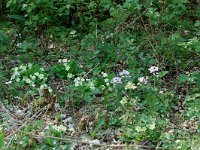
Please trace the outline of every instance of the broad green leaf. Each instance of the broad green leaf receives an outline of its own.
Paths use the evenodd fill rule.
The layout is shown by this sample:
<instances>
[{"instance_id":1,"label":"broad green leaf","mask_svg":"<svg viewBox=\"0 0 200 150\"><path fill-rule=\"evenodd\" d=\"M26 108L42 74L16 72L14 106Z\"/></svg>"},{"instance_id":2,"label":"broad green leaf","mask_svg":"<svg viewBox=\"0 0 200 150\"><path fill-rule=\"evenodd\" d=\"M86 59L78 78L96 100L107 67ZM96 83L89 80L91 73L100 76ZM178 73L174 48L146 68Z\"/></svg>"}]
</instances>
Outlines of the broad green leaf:
<instances>
[{"instance_id":1,"label":"broad green leaf","mask_svg":"<svg viewBox=\"0 0 200 150\"><path fill-rule=\"evenodd\" d=\"M183 83L187 81L188 80L188 76L184 74L180 74L178 81L179 83Z\"/></svg>"},{"instance_id":2,"label":"broad green leaf","mask_svg":"<svg viewBox=\"0 0 200 150\"><path fill-rule=\"evenodd\" d=\"M23 16L19 15L9 15L5 18L14 19L18 21L23 22L25 21L25 19Z\"/></svg>"}]
</instances>

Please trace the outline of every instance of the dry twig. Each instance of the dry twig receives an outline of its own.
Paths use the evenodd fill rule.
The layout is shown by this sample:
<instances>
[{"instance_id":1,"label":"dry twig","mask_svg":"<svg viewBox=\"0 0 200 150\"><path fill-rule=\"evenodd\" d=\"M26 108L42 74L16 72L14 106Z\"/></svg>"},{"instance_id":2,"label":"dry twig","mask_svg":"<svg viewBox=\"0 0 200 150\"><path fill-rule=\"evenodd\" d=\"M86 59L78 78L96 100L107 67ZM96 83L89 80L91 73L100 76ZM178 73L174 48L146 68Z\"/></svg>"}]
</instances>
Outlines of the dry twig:
<instances>
[{"instance_id":1,"label":"dry twig","mask_svg":"<svg viewBox=\"0 0 200 150\"><path fill-rule=\"evenodd\" d=\"M117 145L113 144L109 144L111 145L107 144L94 143L87 141L85 141L77 140L69 138L63 138L50 136L38 135L31 135L35 138L47 138L56 139L69 142L70 143L74 143L72 142L78 143L87 144L95 146L108 147L112 148L127 147L141 148L154 149L155 149L155 147L142 145L136 144L131 145L121 144L122 145L116 144ZM156 147L156 149L163 149L160 147Z\"/></svg>"}]
</instances>

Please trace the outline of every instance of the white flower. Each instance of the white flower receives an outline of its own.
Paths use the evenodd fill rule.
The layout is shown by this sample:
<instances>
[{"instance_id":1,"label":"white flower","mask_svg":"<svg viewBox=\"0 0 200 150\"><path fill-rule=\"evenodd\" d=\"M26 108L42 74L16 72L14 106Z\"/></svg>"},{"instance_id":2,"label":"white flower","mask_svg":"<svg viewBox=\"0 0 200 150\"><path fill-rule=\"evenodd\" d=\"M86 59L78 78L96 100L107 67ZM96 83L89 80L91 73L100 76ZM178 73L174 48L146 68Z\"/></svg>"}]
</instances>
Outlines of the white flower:
<instances>
[{"instance_id":1,"label":"white flower","mask_svg":"<svg viewBox=\"0 0 200 150\"><path fill-rule=\"evenodd\" d=\"M17 71L15 71L11 77L11 80L15 79L17 75L18 76L21 74Z\"/></svg>"},{"instance_id":2,"label":"white flower","mask_svg":"<svg viewBox=\"0 0 200 150\"><path fill-rule=\"evenodd\" d=\"M16 45L17 47L21 47L22 43L17 43Z\"/></svg>"},{"instance_id":3,"label":"white flower","mask_svg":"<svg viewBox=\"0 0 200 150\"><path fill-rule=\"evenodd\" d=\"M131 82L128 82L126 86L125 87L126 90L131 89L129 90L133 90L137 88L137 86L135 86L135 84Z\"/></svg>"},{"instance_id":4,"label":"white flower","mask_svg":"<svg viewBox=\"0 0 200 150\"><path fill-rule=\"evenodd\" d=\"M153 123L149 125L149 129L151 130L155 129L155 123Z\"/></svg>"},{"instance_id":5,"label":"white flower","mask_svg":"<svg viewBox=\"0 0 200 150\"><path fill-rule=\"evenodd\" d=\"M146 128L144 127L136 126L135 129L137 132L142 132L146 131Z\"/></svg>"},{"instance_id":6,"label":"white flower","mask_svg":"<svg viewBox=\"0 0 200 150\"><path fill-rule=\"evenodd\" d=\"M45 132L39 132L39 135L45 135Z\"/></svg>"},{"instance_id":7,"label":"white flower","mask_svg":"<svg viewBox=\"0 0 200 150\"><path fill-rule=\"evenodd\" d=\"M13 72L17 72L19 68L17 67L11 69L15 71Z\"/></svg>"},{"instance_id":8,"label":"white flower","mask_svg":"<svg viewBox=\"0 0 200 150\"><path fill-rule=\"evenodd\" d=\"M75 82L75 85L76 87L81 85L81 83L79 82Z\"/></svg>"},{"instance_id":9,"label":"white flower","mask_svg":"<svg viewBox=\"0 0 200 150\"><path fill-rule=\"evenodd\" d=\"M7 85L12 83L11 79L10 81L4 83L6 84L7 84Z\"/></svg>"},{"instance_id":10,"label":"white flower","mask_svg":"<svg viewBox=\"0 0 200 150\"><path fill-rule=\"evenodd\" d=\"M22 145L23 143L23 141L20 141L19 144Z\"/></svg>"},{"instance_id":11,"label":"white flower","mask_svg":"<svg viewBox=\"0 0 200 150\"><path fill-rule=\"evenodd\" d=\"M70 67L69 65L65 64L64 64L66 71L69 71Z\"/></svg>"},{"instance_id":12,"label":"white flower","mask_svg":"<svg viewBox=\"0 0 200 150\"><path fill-rule=\"evenodd\" d=\"M66 132L66 127L62 125L60 125L59 127L58 125L58 130L61 131Z\"/></svg>"},{"instance_id":13,"label":"white flower","mask_svg":"<svg viewBox=\"0 0 200 150\"><path fill-rule=\"evenodd\" d=\"M174 142L179 143L182 141L179 139Z\"/></svg>"},{"instance_id":14,"label":"white flower","mask_svg":"<svg viewBox=\"0 0 200 150\"><path fill-rule=\"evenodd\" d=\"M124 105L127 103L127 97L124 96L120 102L123 106Z\"/></svg>"},{"instance_id":15,"label":"white flower","mask_svg":"<svg viewBox=\"0 0 200 150\"><path fill-rule=\"evenodd\" d=\"M43 74L39 74L38 77L38 78L42 80L44 77L44 75Z\"/></svg>"},{"instance_id":16,"label":"white flower","mask_svg":"<svg viewBox=\"0 0 200 150\"><path fill-rule=\"evenodd\" d=\"M40 87L40 89L43 89L48 86L46 84L42 84Z\"/></svg>"},{"instance_id":17,"label":"white flower","mask_svg":"<svg viewBox=\"0 0 200 150\"><path fill-rule=\"evenodd\" d=\"M80 81L80 77L78 77L74 79L74 82Z\"/></svg>"},{"instance_id":18,"label":"white flower","mask_svg":"<svg viewBox=\"0 0 200 150\"><path fill-rule=\"evenodd\" d=\"M107 86L111 85L109 84L111 83L106 83Z\"/></svg>"},{"instance_id":19,"label":"white flower","mask_svg":"<svg viewBox=\"0 0 200 150\"><path fill-rule=\"evenodd\" d=\"M156 66L152 66L148 69L150 73L153 73L158 71L158 67Z\"/></svg>"},{"instance_id":20,"label":"white flower","mask_svg":"<svg viewBox=\"0 0 200 150\"><path fill-rule=\"evenodd\" d=\"M82 86L82 79L79 77L78 77L74 79L75 86Z\"/></svg>"},{"instance_id":21,"label":"white flower","mask_svg":"<svg viewBox=\"0 0 200 150\"><path fill-rule=\"evenodd\" d=\"M32 82L31 80L27 78L25 81L28 85L29 84Z\"/></svg>"},{"instance_id":22,"label":"white flower","mask_svg":"<svg viewBox=\"0 0 200 150\"><path fill-rule=\"evenodd\" d=\"M40 68L41 71L44 71L44 68Z\"/></svg>"},{"instance_id":23,"label":"white flower","mask_svg":"<svg viewBox=\"0 0 200 150\"><path fill-rule=\"evenodd\" d=\"M160 95L161 94L165 93L163 91L159 91Z\"/></svg>"},{"instance_id":24,"label":"white flower","mask_svg":"<svg viewBox=\"0 0 200 150\"><path fill-rule=\"evenodd\" d=\"M108 76L107 73L101 72L103 73L101 73L104 78Z\"/></svg>"},{"instance_id":25,"label":"white flower","mask_svg":"<svg viewBox=\"0 0 200 150\"><path fill-rule=\"evenodd\" d=\"M147 77L142 77L138 78L138 81L141 83L147 84L148 82L148 77L146 76Z\"/></svg>"},{"instance_id":26,"label":"white flower","mask_svg":"<svg viewBox=\"0 0 200 150\"><path fill-rule=\"evenodd\" d=\"M52 93L54 91L50 88L48 88L49 93Z\"/></svg>"},{"instance_id":27,"label":"white flower","mask_svg":"<svg viewBox=\"0 0 200 150\"><path fill-rule=\"evenodd\" d=\"M73 30L69 33L72 35L74 35L76 32L77 31Z\"/></svg>"},{"instance_id":28,"label":"white flower","mask_svg":"<svg viewBox=\"0 0 200 150\"><path fill-rule=\"evenodd\" d=\"M94 90L95 88L93 80L92 82L91 80L88 84L90 88L90 89Z\"/></svg>"},{"instance_id":29,"label":"white flower","mask_svg":"<svg viewBox=\"0 0 200 150\"><path fill-rule=\"evenodd\" d=\"M84 82L85 81L86 81L84 78L81 78L80 81ZM88 80L87 78L87 81L91 81L89 80L91 79Z\"/></svg>"},{"instance_id":30,"label":"white flower","mask_svg":"<svg viewBox=\"0 0 200 150\"><path fill-rule=\"evenodd\" d=\"M106 78L103 80L107 83L110 81L108 80L110 79Z\"/></svg>"},{"instance_id":31,"label":"white flower","mask_svg":"<svg viewBox=\"0 0 200 150\"><path fill-rule=\"evenodd\" d=\"M88 82L91 80L89 79L84 80Z\"/></svg>"},{"instance_id":32,"label":"white flower","mask_svg":"<svg viewBox=\"0 0 200 150\"><path fill-rule=\"evenodd\" d=\"M30 75L30 78L33 80L37 79L36 78L36 76L32 75Z\"/></svg>"},{"instance_id":33,"label":"white flower","mask_svg":"<svg viewBox=\"0 0 200 150\"><path fill-rule=\"evenodd\" d=\"M49 48L50 49L54 48L54 45L53 44L49 45L48 49Z\"/></svg>"},{"instance_id":34,"label":"white flower","mask_svg":"<svg viewBox=\"0 0 200 150\"><path fill-rule=\"evenodd\" d=\"M53 143L55 146L57 144L56 140L54 140Z\"/></svg>"},{"instance_id":35,"label":"white flower","mask_svg":"<svg viewBox=\"0 0 200 150\"><path fill-rule=\"evenodd\" d=\"M36 76L38 76L41 75L37 72L33 74Z\"/></svg>"},{"instance_id":36,"label":"white flower","mask_svg":"<svg viewBox=\"0 0 200 150\"><path fill-rule=\"evenodd\" d=\"M32 64L30 62L28 65L28 68L32 68Z\"/></svg>"},{"instance_id":37,"label":"white flower","mask_svg":"<svg viewBox=\"0 0 200 150\"><path fill-rule=\"evenodd\" d=\"M20 82L20 78L18 78L17 77L16 82Z\"/></svg>"},{"instance_id":38,"label":"white flower","mask_svg":"<svg viewBox=\"0 0 200 150\"><path fill-rule=\"evenodd\" d=\"M65 63L69 62L69 60L67 59L62 59L62 62Z\"/></svg>"},{"instance_id":39,"label":"white flower","mask_svg":"<svg viewBox=\"0 0 200 150\"><path fill-rule=\"evenodd\" d=\"M69 78L73 78L73 74L72 73L68 73L67 76Z\"/></svg>"},{"instance_id":40,"label":"white flower","mask_svg":"<svg viewBox=\"0 0 200 150\"><path fill-rule=\"evenodd\" d=\"M114 77L111 81L111 83L116 84L121 84L122 82L122 78L118 77Z\"/></svg>"},{"instance_id":41,"label":"white flower","mask_svg":"<svg viewBox=\"0 0 200 150\"><path fill-rule=\"evenodd\" d=\"M22 65L18 68L21 69L23 71L27 70L26 69L26 66Z\"/></svg>"},{"instance_id":42,"label":"white flower","mask_svg":"<svg viewBox=\"0 0 200 150\"><path fill-rule=\"evenodd\" d=\"M100 144L100 141L96 139L89 142L91 143L90 146L92 146L92 144Z\"/></svg>"},{"instance_id":43,"label":"white flower","mask_svg":"<svg viewBox=\"0 0 200 150\"><path fill-rule=\"evenodd\" d=\"M122 71L118 73L120 74L118 75L123 76L129 76L130 75L129 71L125 70Z\"/></svg>"}]
</instances>

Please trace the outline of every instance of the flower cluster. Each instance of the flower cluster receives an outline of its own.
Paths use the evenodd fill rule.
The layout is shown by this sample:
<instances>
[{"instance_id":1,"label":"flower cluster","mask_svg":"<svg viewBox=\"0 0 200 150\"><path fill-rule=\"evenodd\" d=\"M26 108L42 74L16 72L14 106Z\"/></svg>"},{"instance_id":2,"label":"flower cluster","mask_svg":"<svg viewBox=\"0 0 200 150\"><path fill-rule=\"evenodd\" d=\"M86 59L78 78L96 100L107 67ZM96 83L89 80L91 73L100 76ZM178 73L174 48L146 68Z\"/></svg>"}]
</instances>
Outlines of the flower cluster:
<instances>
[{"instance_id":1,"label":"flower cluster","mask_svg":"<svg viewBox=\"0 0 200 150\"><path fill-rule=\"evenodd\" d=\"M128 78L132 77L130 76L130 72L126 70L121 70L123 71L119 72L119 74L122 78L126 77L130 77Z\"/></svg>"},{"instance_id":2,"label":"flower cluster","mask_svg":"<svg viewBox=\"0 0 200 150\"><path fill-rule=\"evenodd\" d=\"M154 122L151 124L146 125L146 127L144 127L136 126L135 129L137 132L144 132L148 129L153 130L155 129L155 122Z\"/></svg>"},{"instance_id":3,"label":"flower cluster","mask_svg":"<svg viewBox=\"0 0 200 150\"><path fill-rule=\"evenodd\" d=\"M147 75L146 77L142 77L138 78L139 84L141 83L145 84L149 83L148 82L149 77Z\"/></svg>"},{"instance_id":4,"label":"flower cluster","mask_svg":"<svg viewBox=\"0 0 200 150\"><path fill-rule=\"evenodd\" d=\"M16 67L12 69L13 71L13 75L12 75L10 80L14 80L15 78L19 83L20 79L19 78L20 74L21 74L27 70L27 69L31 69L32 68L32 64L28 63L30 64L24 65L23 64L18 67Z\"/></svg>"},{"instance_id":5,"label":"flower cluster","mask_svg":"<svg viewBox=\"0 0 200 150\"><path fill-rule=\"evenodd\" d=\"M111 81L112 84L121 84L122 82L122 78L118 77L114 77Z\"/></svg>"},{"instance_id":6,"label":"flower cluster","mask_svg":"<svg viewBox=\"0 0 200 150\"><path fill-rule=\"evenodd\" d=\"M123 105L124 105L128 103L128 101L127 97L123 96L125 97L122 97L122 100L119 102Z\"/></svg>"},{"instance_id":7,"label":"flower cluster","mask_svg":"<svg viewBox=\"0 0 200 150\"><path fill-rule=\"evenodd\" d=\"M145 127L136 126L135 129L137 132L145 132L147 128Z\"/></svg>"},{"instance_id":8,"label":"flower cluster","mask_svg":"<svg viewBox=\"0 0 200 150\"><path fill-rule=\"evenodd\" d=\"M23 65L23 64L18 67L13 68L13 73L11 77L10 81L6 82L6 84L12 83L12 81L20 82L25 83L31 86L31 87L35 87L39 85L40 86L37 90L40 92L41 91L45 88L48 88L49 92L52 92L52 89L46 85L47 78L44 72L44 68L39 68L33 67L33 65L29 63L30 64ZM37 72L31 73L36 70L37 70Z\"/></svg>"},{"instance_id":9,"label":"flower cluster","mask_svg":"<svg viewBox=\"0 0 200 150\"><path fill-rule=\"evenodd\" d=\"M65 126L61 125L57 126L58 125L50 125L52 126L48 126L44 129L48 130L51 129L55 130L59 132L66 132L67 128Z\"/></svg>"},{"instance_id":10,"label":"flower cluster","mask_svg":"<svg viewBox=\"0 0 200 150\"><path fill-rule=\"evenodd\" d=\"M101 72L101 74L104 78L108 77L107 73L103 72Z\"/></svg>"},{"instance_id":11,"label":"flower cluster","mask_svg":"<svg viewBox=\"0 0 200 150\"><path fill-rule=\"evenodd\" d=\"M74 83L76 87L85 85L86 86L93 90L95 89L94 81L93 81L90 79L86 79L78 77L74 79Z\"/></svg>"},{"instance_id":12,"label":"flower cluster","mask_svg":"<svg viewBox=\"0 0 200 150\"><path fill-rule=\"evenodd\" d=\"M83 84L84 81L85 83L85 79L83 78L78 77L74 79L75 86L77 87L78 86L82 86Z\"/></svg>"},{"instance_id":13,"label":"flower cluster","mask_svg":"<svg viewBox=\"0 0 200 150\"><path fill-rule=\"evenodd\" d=\"M122 79L125 78L130 78L131 76L130 77L130 72L126 70L122 70L124 71L119 72L119 76L121 77L116 77L112 78L111 83L114 84L122 84Z\"/></svg>"},{"instance_id":14,"label":"flower cluster","mask_svg":"<svg viewBox=\"0 0 200 150\"><path fill-rule=\"evenodd\" d=\"M150 73L154 73L158 71L158 67L156 66L152 66L148 69Z\"/></svg>"},{"instance_id":15,"label":"flower cluster","mask_svg":"<svg viewBox=\"0 0 200 150\"><path fill-rule=\"evenodd\" d=\"M134 83L130 82L128 82L125 87L126 90L133 90L137 88L137 87Z\"/></svg>"},{"instance_id":16,"label":"flower cluster","mask_svg":"<svg viewBox=\"0 0 200 150\"><path fill-rule=\"evenodd\" d=\"M105 83L106 84L101 85L101 89L104 90L106 89L106 85L108 88L110 85L110 79L108 78L108 74L104 72L101 72L101 74Z\"/></svg>"},{"instance_id":17,"label":"flower cluster","mask_svg":"<svg viewBox=\"0 0 200 150\"><path fill-rule=\"evenodd\" d=\"M59 59L58 61L60 64L61 62L67 72L67 78L71 79L72 78L75 76L71 73L69 71L71 67L70 66L70 60L66 59Z\"/></svg>"},{"instance_id":18,"label":"flower cluster","mask_svg":"<svg viewBox=\"0 0 200 150\"><path fill-rule=\"evenodd\" d=\"M63 64L67 72L68 70L69 72L70 67L69 62L71 61L67 59L59 59L58 62Z\"/></svg>"},{"instance_id":19,"label":"flower cluster","mask_svg":"<svg viewBox=\"0 0 200 150\"><path fill-rule=\"evenodd\" d=\"M14 79L17 82L23 81L28 84L34 87L35 87L35 80L41 80L46 81L47 79L43 73L36 72L36 73L28 75L24 74L26 71L30 71L32 68L32 64L28 63L30 64L24 65L23 64L18 67L16 67L12 69L13 71L13 73L10 80L12 82L10 82L11 84ZM41 72L44 71L43 67L42 69L41 67L39 71Z\"/></svg>"}]
</instances>

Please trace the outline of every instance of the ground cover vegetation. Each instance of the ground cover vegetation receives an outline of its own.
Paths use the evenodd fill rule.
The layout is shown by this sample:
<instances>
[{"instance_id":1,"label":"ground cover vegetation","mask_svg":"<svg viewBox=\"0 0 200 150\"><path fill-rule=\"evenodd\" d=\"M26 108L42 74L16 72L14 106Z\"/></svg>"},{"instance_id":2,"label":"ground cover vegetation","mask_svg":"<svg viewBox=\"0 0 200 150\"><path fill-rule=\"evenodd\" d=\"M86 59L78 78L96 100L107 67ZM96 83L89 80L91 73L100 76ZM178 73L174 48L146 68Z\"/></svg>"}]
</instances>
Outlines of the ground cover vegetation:
<instances>
[{"instance_id":1,"label":"ground cover vegetation","mask_svg":"<svg viewBox=\"0 0 200 150\"><path fill-rule=\"evenodd\" d=\"M196 150L200 148L200 41L200 2L195 0L85 0L2 0L0 4L0 116L0 149L77 149L123 149L167 149Z\"/></svg>"}]
</instances>

